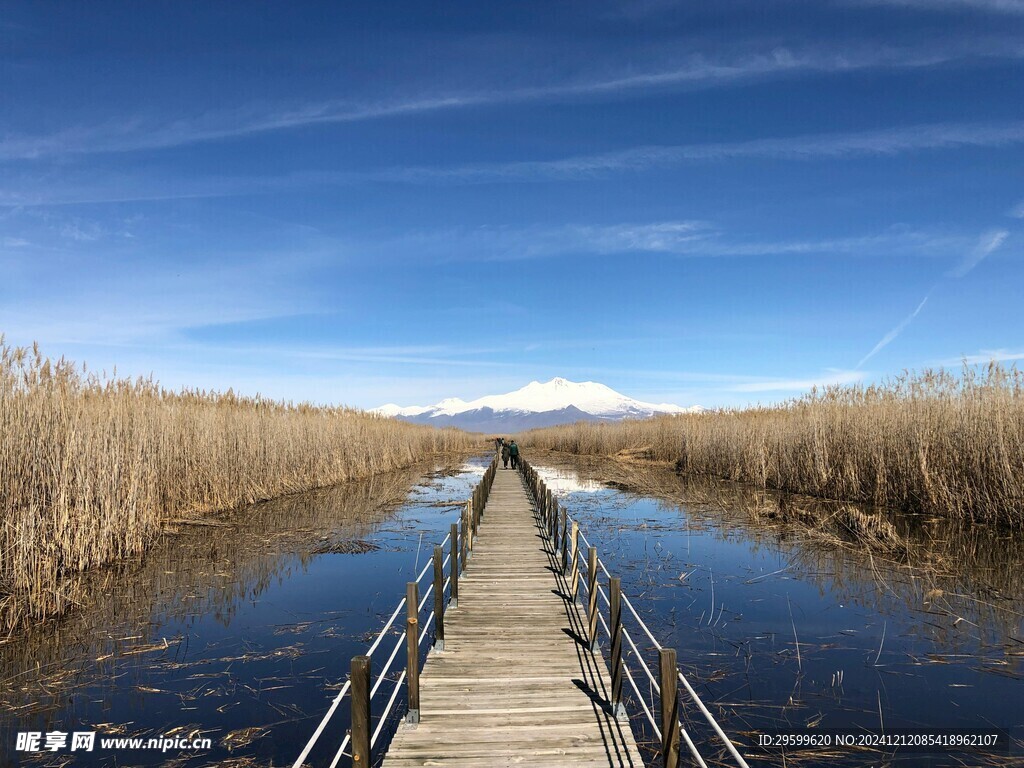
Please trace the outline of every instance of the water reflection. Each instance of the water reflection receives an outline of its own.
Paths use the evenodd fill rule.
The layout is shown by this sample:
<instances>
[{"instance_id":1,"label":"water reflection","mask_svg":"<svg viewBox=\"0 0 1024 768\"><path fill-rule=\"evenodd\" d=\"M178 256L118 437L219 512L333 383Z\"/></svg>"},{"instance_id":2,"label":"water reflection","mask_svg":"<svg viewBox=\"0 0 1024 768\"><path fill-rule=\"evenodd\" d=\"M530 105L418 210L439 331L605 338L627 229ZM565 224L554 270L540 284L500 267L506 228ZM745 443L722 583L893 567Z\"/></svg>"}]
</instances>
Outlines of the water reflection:
<instances>
[{"instance_id":1,"label":"water reflection","mask_svg":"<svg viewBox=\"0 0 1024 768\"><path fill-rule=\"evenodd\" d=\"M782 727L1010 727L1019 740L1024 710L1024 613L1024 539L1018 534L990 527L891 514L861 507L754 490L742 485L711 479L683 479L672 472L600 460L547 456L533 459L542 474L575 489L556 494L564 501L660 638L677 648L684 668L701 682L699 691L737 734ZM787 764L862 765L869 756L847 753L787 753ZM916 755L892 756L891 762L910 765L978 765L981 755ZM783 765L783 756L752 753L756 759Z\"/></svg>"},{"instance_id":2,"label":"water reflection","mask_svg":"<svg viewBox=\"0 0 1024 768\"><path fill-rule=\"evenodd\" d=\"M68 619L45 625L0 645L0 764L64 765L110 765L119 764L182 765L285 763L297 754L347 671L348 663L404 592L404 585L455 520L486 459L465 464L417 468L256 505L216 519L215 525L171 525L160 542L143 560L91 575L90 603ZM16 731L97 731L99 735L196 734L213 737L214 751L197 754L147 752L31 755L14 753Z\"/></svg>"}]
</instances>

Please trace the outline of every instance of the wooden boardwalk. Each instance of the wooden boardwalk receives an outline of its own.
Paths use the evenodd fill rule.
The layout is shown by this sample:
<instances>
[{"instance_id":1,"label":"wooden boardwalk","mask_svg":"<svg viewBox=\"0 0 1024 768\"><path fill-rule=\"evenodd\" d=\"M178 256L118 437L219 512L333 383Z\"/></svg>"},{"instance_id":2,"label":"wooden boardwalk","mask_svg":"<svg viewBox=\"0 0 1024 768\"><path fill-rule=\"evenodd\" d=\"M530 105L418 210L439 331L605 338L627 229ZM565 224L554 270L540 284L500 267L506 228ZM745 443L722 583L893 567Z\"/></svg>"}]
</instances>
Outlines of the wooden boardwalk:
<instances>
[{"instance_id":1,"label":"wooden boardwalk","mask_svg":"<svg viewBox=\"0 0 1024 768\"><path fill-rule=\"evenodd\" d=\"M535 510L519 473L510 469L497 471L471 557L459 582L459 603L445 612L445 650L431 650L420 676L420 723L401 725L387 752L383 767L436 766L628 766L644 766L627 721L611 717L608 701L609 672L599 652L592 652L584 639L587 628L542 531Z\"/></svg>"}]
</instances>

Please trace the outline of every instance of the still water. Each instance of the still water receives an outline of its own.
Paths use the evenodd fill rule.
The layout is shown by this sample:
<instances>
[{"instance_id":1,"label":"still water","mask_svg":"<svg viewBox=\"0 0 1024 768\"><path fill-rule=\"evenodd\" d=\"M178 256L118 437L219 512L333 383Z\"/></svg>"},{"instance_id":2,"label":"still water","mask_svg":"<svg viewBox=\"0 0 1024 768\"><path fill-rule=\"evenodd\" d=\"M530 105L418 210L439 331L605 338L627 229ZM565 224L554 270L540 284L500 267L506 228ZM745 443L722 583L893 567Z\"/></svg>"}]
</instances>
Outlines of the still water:
<instances>
[{"instance_id":1,"label":"still water","mask_svg":"<svg viewBox=\"0 0 1024 768\"><path fill-rule=\"evenodd\" d=\"M484 457L460 465L428 467L260 504L217 519L227 526L185 526L166 536L141 564L97 575L92 602L69 620L0 646L0 765L147 766L273 766L291 765L347 676L351 657L363 652L446 532L487 465ZM93 752L65 748L52 753L16 752L18 731L97 733ZM101 750L99 738L121 736L211 738L211 750ZM349 718L344 707L334 721L341 733L326 734L325 743L337 747Z\"/></svg>"},{"instance_id":2,"label":"still water","mask_svg":"<svg viewBox=\"0 0 1024 768\"><path fill-rule=\"evenodd\" d=\"M897 518L759 493L727 482L686 481L667 470L646 470L546 455L533 462L571 513L660 641L677 649L682 668L727 731L745 745L766 729L940 727L1004 727L1017 739L1011 753L895 754L841 750L747 751L753 765L881 765L946 766L1020 764L1024 701L1022 624L1024 608L1024 541L1002 530L952 526L936 520ZM65 621L0 646L0 765L177 766L290 766L347 675L350 658L364 650L460 511L488 456L461 465L428 467L265 503L217 519L225 526L184 526L168 533L143 562L97 574L90 604ZM211 738L210 750L15 752L18 731ZM315 759L321 765L344 735L348 716L344 704ZM706 729L688 711L687 724L710 758L717 753ZM653 735L641 715L632 720L647 755L654 759ZM871 534L871 549L853 531Z\"/></svg>"},{"instance_id":3,"label":"still water","mask_svg":"<svg viewBox=\"0 0 1024 768\"><path fill-rule=\"evenodd\" d=\"M747 745L766 729L826 733L838 728L855 731L903 728L999 728L1011 730L1012 759L1005 748L993 755L970 752L932 754L813 749L783 753L746 750L752 764L957 766L1023 763L1024 712L1024 538L998 529L954 526L939 520L911 519L758 492L727 482L684 480L668 470L637 470L606 462L544 456L533 464L571 513L662 644L676 648L683 671L727 731ZM713 755L720 754L695 710L690 713L694 736ZM876 546L869 549L853 531L868 530ZM642 716L632 720L653 739Z\"/></svg>"}]
</instances>

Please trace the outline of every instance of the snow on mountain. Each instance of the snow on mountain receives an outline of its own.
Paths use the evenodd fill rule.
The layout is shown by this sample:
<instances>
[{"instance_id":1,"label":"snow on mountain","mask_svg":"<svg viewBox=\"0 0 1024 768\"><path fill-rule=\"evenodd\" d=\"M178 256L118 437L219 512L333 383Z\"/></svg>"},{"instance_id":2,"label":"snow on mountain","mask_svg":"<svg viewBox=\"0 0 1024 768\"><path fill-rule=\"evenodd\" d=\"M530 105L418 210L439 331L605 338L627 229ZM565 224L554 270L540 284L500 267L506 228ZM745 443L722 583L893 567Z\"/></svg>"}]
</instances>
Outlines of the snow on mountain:
<instances>
[{"instance_id":1,"label":"snow on mountain","mask_svg":"<svg viewBox=\"0 0 1024 768\"><path fill-rule=\"evenodd\" d=\"M468 402L455 398L444 400L432 407L436 415L453 415L483 408L490 408L496 411L516 411L538 413L564 409L573 406L591 415L615 417L634 412L663 413L683 413L686 409L670 404L652 404L634 400L618 393L605 385L594 382L577 383L557 377L545 383L534 381L519 390L507 394L487 396Z\"/></svg>"},{"instance_id":2,"label":"snow on mountain","mask_svg":"<svg viewBox=\"0 0 1024 768\"><path fill-rule=\"evenodd\" d=\"M666 403L656 404L631 399L598 382L573 382L559 377L543 383L534 381L520 389L506 394L486 396L468 402L457 398L445 399L432 406L416 406L402 407L390 403L374 410L378 413L416 422L445 426L451 425L474 431L511 431L583 420L601 421L648 417L661 413L683 413L701 411L699 405L688 408Z\"/></svg>"},{"instance_id":3,"label":"snow on mountain","mask_svg":"<svg viewBox=\"0 0 1024 768\"><path fill-rule=\"evenodd\" d=\"M393 404L386 404L371 411L384 416L395 417L408 417L417 416L433 409L429 406L414 406L404 407Z\"/></svg>"}]
</instances>

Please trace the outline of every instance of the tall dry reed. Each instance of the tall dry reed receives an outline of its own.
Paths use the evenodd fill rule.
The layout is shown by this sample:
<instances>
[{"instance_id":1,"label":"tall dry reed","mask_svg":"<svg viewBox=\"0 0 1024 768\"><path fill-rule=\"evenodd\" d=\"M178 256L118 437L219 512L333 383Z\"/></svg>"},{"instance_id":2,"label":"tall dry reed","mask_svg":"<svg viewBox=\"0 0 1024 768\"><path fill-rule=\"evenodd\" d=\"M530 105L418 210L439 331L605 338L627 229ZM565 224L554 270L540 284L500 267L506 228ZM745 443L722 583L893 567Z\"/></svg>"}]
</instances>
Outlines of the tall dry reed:
<instances>
[{"instance_id":1,"label":"tall dry reed","mask_svg":"<svg viewBox=\"0 0 1024 768\"><path fill-rule=\"evenodd\" d=\"M675 463L681 472L712 475L752 483L760 487L979 520L1024 524L1024 374L993 363L981 372L967 366L959 375L940 370L905 375L880 385L829 387L779 406L663 417L610 424L583 423L532 431L522 437L525 445L579 454L611 455L626 452Z\"/></svg>"},{"instance_id":2,"label":"tall dry reed","mask_svg":"<svg viewBox=\"0 0 1024 768\"><path fill-rule=\"evenodd\" d=\"M51 361L34 349L10 348L0 339L0 628L13 626L19 619L52 617L75 603L73 574L113 560L140 555L159 532L162 520L231 507L408 465L428 453L465 449L471 440L462 432L416 426L350 409L295 405L224 393L197 391L170 392L149 379L123 379L90 375L65 360Z\"/></svg>"}]
</instances>

